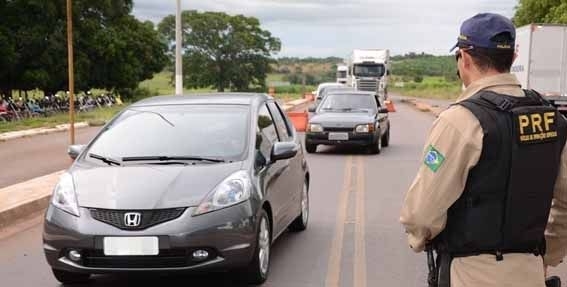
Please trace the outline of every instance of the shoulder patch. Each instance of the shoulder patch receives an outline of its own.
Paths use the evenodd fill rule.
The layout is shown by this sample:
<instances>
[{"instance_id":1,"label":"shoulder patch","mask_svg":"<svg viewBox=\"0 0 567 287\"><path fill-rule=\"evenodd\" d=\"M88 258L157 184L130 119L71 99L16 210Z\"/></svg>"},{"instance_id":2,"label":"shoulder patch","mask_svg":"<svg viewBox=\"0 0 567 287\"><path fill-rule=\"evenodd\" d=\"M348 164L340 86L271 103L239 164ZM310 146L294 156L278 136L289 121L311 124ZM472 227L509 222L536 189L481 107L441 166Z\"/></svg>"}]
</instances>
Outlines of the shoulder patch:
<instances>
[{"instance_id":1,"label":"shoulder patch","mask_svg":"<svg viewBox=\"0 0 567 287\"><path fill-rule=\"evenodd\" d=\"M430 145L426 153L424 161L424 164L430 168L433 172L437 172L437 170L441 167L445 160L445 158L443 154L442 154L431 145Z\"/></svg>"}]
</instances>

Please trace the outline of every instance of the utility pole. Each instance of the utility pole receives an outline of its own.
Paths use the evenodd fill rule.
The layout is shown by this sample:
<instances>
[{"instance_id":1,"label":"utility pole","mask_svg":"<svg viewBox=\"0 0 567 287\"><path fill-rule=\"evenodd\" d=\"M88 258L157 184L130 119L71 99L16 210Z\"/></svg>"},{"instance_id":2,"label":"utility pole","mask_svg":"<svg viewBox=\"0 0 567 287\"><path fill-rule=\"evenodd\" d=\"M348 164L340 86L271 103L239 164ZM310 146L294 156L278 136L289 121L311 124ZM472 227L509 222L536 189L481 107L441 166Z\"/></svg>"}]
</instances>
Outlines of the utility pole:
<instances>
[{"instance_id":1,"label":"utility pole","mask_svg":"<svg viewBox=\"0 0 567 287\"><path fill-rule=\"evenodd\" d=\"M73 24L72 20L73 16L72 11L72 0L67 0L67 29L68 63L68 67L69 105L70 139L70 145L75 145L75 131L74 124L75 120L74 101L74 67L73 44Z\"/></svg>"},{"instance_id":2,"label":"utility pole","mask_svg":"<svg viewBox=\"0 0 567 287\"><path fill-rule=\"evenodd\" d=\"M176 57L175 62L176 60L175 67L175 93L178 97L183 94L183 84L182 61L181 53L182 47L182 26L181 0L176 0L177 4L176 19Z\"/></svg>"}]
</instances>

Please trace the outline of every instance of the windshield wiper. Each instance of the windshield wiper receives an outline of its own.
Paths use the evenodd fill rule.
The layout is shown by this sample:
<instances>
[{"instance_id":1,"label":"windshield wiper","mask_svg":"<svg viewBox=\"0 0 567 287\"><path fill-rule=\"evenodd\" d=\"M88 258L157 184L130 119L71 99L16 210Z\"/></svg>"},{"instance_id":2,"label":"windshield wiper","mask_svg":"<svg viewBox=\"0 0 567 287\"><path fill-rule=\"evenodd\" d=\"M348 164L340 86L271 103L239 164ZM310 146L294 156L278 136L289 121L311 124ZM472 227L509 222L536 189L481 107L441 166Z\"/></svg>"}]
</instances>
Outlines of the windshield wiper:
<instances>
[{"instance_id":1,"label":"windshield wiper","mask_svg":"<svg viewBox=\"0 0 567 287\"><path fill-rule=\"evenodd\" d=\"M110 165L114 165L121 166L121 162L117 160L110 158L98 155L93 153L89 153L89 157L102 161L107 164Z\"/></svg>"},{"instance_id":2,"label":"windshield wiper","mask_svg":"<svg viewBox=\"0 0 567 287\"><path fill-rule=\"evenodd\" d=\"M125 157L121 159L125 162L146 161L158 161L162 162L173 161L205 161L217 163L222 163L227 161L220 159L203 157L193 156L137 156L135 157Z\"/></svg>"}]
</instances>

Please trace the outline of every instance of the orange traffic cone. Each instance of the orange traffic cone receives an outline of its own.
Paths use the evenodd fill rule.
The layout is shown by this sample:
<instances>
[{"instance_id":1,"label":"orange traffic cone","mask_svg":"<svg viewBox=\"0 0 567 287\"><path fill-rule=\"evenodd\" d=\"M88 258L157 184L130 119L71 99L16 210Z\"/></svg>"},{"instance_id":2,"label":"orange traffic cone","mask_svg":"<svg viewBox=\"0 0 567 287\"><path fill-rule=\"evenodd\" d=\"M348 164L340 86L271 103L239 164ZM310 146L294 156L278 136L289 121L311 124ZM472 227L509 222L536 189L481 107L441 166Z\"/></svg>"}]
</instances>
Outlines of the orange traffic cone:
<instances>
[{"instance_id":1,"label":"orange traffic cone","mask_svg":"<svg viewBox=\"0 0 567 287\"><path fill-rule=\"evenodd\" d=\"M387 109L388 109L389 112L396 112L396 110L392 101L388 100L386 100L385 102L384 100Z\"/></svg>"},{"instance_id":2,"label":"orange traffic cone","mask_svg":"<svg viewBox=\"0 0 567 287\"><path fill-rule=\"evenodd\" d=\"M305 132L307 127L308 117L308 113L304 111L299 111L301 112L287 112L288 117L289 117L293 124L297 132Z\"/></svg>"}]
</instances>

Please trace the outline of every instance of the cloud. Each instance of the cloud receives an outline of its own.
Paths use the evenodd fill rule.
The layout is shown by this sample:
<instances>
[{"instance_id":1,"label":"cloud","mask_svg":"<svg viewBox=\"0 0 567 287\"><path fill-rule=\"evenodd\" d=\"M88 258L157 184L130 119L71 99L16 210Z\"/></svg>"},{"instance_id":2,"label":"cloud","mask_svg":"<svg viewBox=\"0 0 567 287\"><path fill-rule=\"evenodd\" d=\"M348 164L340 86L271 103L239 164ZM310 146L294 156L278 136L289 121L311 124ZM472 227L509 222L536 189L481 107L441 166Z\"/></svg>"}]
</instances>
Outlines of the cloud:
<instances>
[{"instance_id":1,"label":"cloud","mask_svg":"<svg viewBox=\"0 0 567 287\"><path fill-rule=\"evenodd\" d=\"M461 22L479 12L495 12L511 17L518 0L480 0L467 2L450 0L335 0L245 0L189 1L182 0L183 9L194 9L202 11L219 11L231 14L242 14L259 18L264 28L268 29L283 42L282 56L318 56L345 55L354 48L389 48L394 55L412 51L439 54L447 54L448 50L455 40ZM164 17L175 13L175 1L135 0L134 13L139 19L158 22Z\"/></svg>"}]
</instances>

